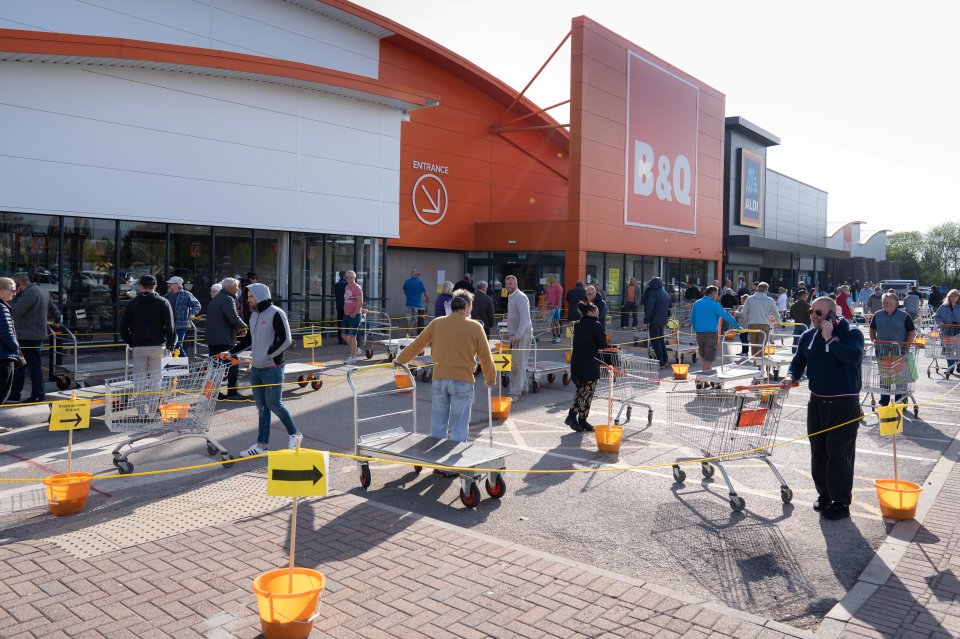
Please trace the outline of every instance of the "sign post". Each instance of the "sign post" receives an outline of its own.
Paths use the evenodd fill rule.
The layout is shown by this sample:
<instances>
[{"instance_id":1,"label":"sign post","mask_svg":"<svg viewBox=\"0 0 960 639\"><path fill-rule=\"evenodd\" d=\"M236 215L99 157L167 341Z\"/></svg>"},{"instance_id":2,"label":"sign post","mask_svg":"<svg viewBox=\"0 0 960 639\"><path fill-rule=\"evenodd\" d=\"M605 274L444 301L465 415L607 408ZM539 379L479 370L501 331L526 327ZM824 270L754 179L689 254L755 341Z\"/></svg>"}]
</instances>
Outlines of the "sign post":
<instances>
[{"instance_id":1,"label":"sign post","mask_svg":"<svg viewBox=\"0 0 960 639\"><path fill-rule=\"evenodd\" d=\"M310 364L315 365L324 365L321 363L316 361L315 352L315 348L322 346L322 334L315 334L311 333L311 334L303 336L303 344L304 348L311 348L311 360Z\"/></svg>"},{"instance_id":2,"label":"sign post","mask_svg":"<svg viewBox=\"0 0 960 639\"><path fill-rule=\"evenodd\" d=\"M72 453L73 431L77 429L88 429L90 424L90 400L76 400L76 393L72 393L71 400L52 402L49 424L50 432L68 430L67 473L72 473Z\"/></svg>"}]
</instances>

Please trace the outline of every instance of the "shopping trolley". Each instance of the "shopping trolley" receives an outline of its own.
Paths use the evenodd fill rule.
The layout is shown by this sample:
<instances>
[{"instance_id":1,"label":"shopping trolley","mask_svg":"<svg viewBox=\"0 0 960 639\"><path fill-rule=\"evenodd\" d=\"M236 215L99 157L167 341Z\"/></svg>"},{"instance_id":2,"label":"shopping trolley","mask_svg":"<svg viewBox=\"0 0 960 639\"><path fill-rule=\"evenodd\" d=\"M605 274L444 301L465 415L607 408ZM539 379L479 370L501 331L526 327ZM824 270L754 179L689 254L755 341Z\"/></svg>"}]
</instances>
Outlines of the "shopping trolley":
<instances>
[{"instance_id":1,"label":"shopping trolley","mask_svg":"<svg viewBox=\"0 0 960 639\"><path fill-rule=\"evenodd\" d=\"M668 406L671 413L668 423L676 427L675 435L678 440L706 457L720 457L714 460L701 462L701 470L704 477L710 479L714 474L714 465L719 469L729 489L729 504L734 511L742 511L746 501L737 494L723 465L725 462L755 458L764 460L780 483L781 500L785 503L791 503L793 492L770 458L772 445L775 441L783 405L789 390L778 385L763 384L750 386L740 386L728 390L708 389L668 392ZM684 483L686 474L679 464L673 464L673 478L678 483Z\"/></svg>"},{"instance_id":2,"label":"shopping trolley","mask_svg":"<svg viewBox=\"0 0 960 639\"><path fill-rule=\"evenodd\" d=\"M365 354L366 359L371 359L374 353L373 346L379 344L385 346L389 360L393 357L398 350L393 342L393 329L390 316L384 311L369 309L365 309L361 315L360 324L357 334L357 352Z\"/></svg>"},{"instance_id":3,"label":"shopping trolley","mask_svg":"<svg viewBox=\"0 0 960 639\"><path fill-rule=\"evenodd\" d=\"M600 367L600 376L597 382L594 398L598 400L618 403L620 407L613 421L614 425L624 425L630 421L633 406L647 407L647 425L651 424L653 419L653 406L640 400L656 390L660 385L659 361L616 349L604 349L602 354L605 365ZM621 423L621 415L626 417Z\"/></svg>"},{"instance_id":4,"label":"shopping trolley","mask_svg":"<svg viewBox=\"0 0 960 639\"><path fill-rule=\"evenodd\" d=\"M234 459L221 443L207 434L220 389L230 367L236 360L216 357L192 363L186 368L132 375L124 378L113 378L105 381L107 400L105 407L105 421L110 432L130 434L112 450L113 463L121 474L133 473L134 466L128 459L128 455L181 439L196 437L205 440L207 453L212 456L219 454L225 468L232 467ZM148 438L157 440L136 446L132 444Z\"/></svg>"},{"instance_id":5,"label":"shopping trolley","mask_svg":"<svg viewBox=\"0 0 960 639\"><path fill-rule=\"evenodd\" d=\"M951 325L945 324L930 331L925 337L926 342L924 350L926 354L931 360L928 365L927 370L928 378L932 377L931 369L946 379L957 372L957 365L950 366L947 362L960 360L960 325ZM940 359L945 360L943 372L941 372Z\"/></svg>"},{"instance_id":6,"label":"shopping trolley","mask_svg":"<svg viewBox=\"0 0 960 639\"><path fill-rule=\"evenodd\" d=\"M918 346L914 343L882 341L878 340L866 347L862 363L862 389L865 403L868 395L873 408L877 403L875 395L905 395L913 404L914 415L918 417L919 409L914 394L914 383L917 379L916 352Z\"/></svg>"}]
</instances>

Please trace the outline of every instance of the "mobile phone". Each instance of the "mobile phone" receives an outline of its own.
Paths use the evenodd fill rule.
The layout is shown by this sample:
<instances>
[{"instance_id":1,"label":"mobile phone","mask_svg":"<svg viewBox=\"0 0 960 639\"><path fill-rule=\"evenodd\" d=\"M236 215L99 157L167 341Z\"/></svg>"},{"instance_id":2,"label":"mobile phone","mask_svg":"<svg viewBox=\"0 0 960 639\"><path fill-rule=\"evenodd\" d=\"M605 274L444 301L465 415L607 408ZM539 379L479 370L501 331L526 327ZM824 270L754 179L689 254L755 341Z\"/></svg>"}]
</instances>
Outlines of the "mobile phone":
<instances>
[{"instance_id":1,"label":"mobile phone","mask_svg":"<svg viewBox=\"0 0 960 639\"><path fill-rule=\"evenodd\" d=\"M831 321L835 327L839 323L839 319L834 311L829 311L825 318L827 321Z\"/></svg>"}]
</instances>

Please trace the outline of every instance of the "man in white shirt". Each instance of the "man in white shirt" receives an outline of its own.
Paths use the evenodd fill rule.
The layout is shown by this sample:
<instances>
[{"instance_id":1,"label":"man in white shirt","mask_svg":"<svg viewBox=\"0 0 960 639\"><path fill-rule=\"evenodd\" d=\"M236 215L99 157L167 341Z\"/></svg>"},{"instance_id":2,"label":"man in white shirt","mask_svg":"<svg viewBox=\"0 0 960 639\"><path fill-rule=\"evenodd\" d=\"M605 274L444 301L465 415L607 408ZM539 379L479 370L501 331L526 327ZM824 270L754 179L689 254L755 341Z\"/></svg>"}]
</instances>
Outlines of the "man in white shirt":
<instances>
[{"instance_id":1,"label":"man in white shirt","mask_svg":"<svg viewBox=\"0 0 960 639\"><path fill-rule=\"evenodd\" d=\"M755 345L751 350L754 356L759 355L761 351L760 345L764 344L769 336L772 325L776 323L779 317L778 304L768 295L769 285L765 282L759 282L757 286L757 291L749 297L741 312L749 331L754 331L749 334L749 342Z\"/></svg>"},{"instance_id":2,"label":"man in white shirt","mask_svg":"<svg viewBox=\"0 0 960 639\"><path fill-rule=\"evenodd\" d=\"M529 300L524 292L519 289L516 276L510 275L504 279L504 285L508 293L507 320L507 329L512 356L509 393L515 402L528 387L527 365L530 353L532 338L532 325Z\"/></svg>"}]
</instances>

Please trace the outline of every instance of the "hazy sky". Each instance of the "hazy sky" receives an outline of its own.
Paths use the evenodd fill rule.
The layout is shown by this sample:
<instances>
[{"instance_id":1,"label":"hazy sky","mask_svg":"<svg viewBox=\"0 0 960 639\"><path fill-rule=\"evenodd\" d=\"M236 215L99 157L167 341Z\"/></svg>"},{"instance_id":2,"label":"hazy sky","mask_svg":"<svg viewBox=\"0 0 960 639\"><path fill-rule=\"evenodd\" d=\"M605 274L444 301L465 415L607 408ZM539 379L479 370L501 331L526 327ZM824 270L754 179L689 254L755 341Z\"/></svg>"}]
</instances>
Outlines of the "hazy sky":
<instances>
[{"instance_id":1,"label":"hazy sky","mask_svg":"<svg viewBox=\"0 0 960 639\"><path fill-rule=\"evenodd\" d=\"M569 30L572 16L588 16L726 94L726 115L739 115L782 138L780 146L768 149L768 167L829 192L829 229L849 220L866 220L870 229L920 230L958 216L955 187L960 169L960 111L957 107L956 68L960 58L960 3L821 2L787 3L764 1L736 2L678 0L653 2L486 0L354 0L361 5L398 22L456 52L518 90L525 85ZM569 97L569 42L527 94L537 105L548 106ZM553 116L566 123L567 114L557 109Z\"/></svg>"}]
</instances>

